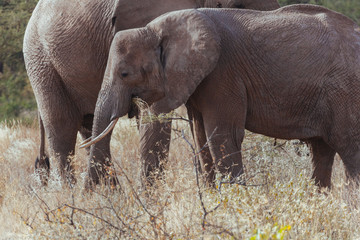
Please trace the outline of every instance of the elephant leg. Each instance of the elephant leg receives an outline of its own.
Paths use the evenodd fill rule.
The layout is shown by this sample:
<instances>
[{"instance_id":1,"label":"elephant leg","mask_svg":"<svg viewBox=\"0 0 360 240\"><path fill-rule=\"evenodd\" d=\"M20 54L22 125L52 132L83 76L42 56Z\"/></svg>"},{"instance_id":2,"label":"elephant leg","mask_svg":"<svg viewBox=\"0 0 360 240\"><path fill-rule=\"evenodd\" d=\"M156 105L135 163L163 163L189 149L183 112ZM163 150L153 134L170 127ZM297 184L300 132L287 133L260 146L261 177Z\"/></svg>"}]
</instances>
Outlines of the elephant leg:
<instances>
[{"instance_id":1,"label":"elephant leg","mask_svg":"<svg viewBox=\"0 0 360 240\"><path fill-rule=\"evenodd\" d=\"M163 170L164 161L168 160L167 159L170 145L171 129L171 121L161 123L158 121L154 121L152 122L139 125L140 141L140 149L141 159L143 166L142 174L145 179L147 184L152 185L155 179L159 177Z\"/></svg>"},{"instance_id":2,"label":"elephant leg","mask_svg":"<svg viewBox=\"0 0 360 240\"><path fill-rule=\"evenodd\" d=\"M36 159L35 164L35 171L39 174L41 182L43 185L47 185L48 179L49 179L50 169L50 163L49 158L45 153L45 131L42 119L41 118L40 113L38 113L39 126L40 132L40 143L39 154Z\"/></svg>"},{"instance_id":3,"label":"elephant leg","mask_svg":"<svg viewBox=\"0 0 360 240\"><path fill-rule=\"evenodd\" d=\"M63 87L62 80L55 70L51 70L47 77L46 81L50 86L41 85L45 89L36 89L37 100L46 135L49 145L49 152L53 158L57 160L59 164L59 172L64 181L71 184L76 181L73 175L73 170L71 165L71 161L75 152L75 148L77 133L81 126L82 119L76 106L70 97L67 90Z\"/></svg>"},{"instance_id":4,"label":"elephant leg","mask_svg":"<svg viewBox=\"0 0 360 240\"><path fill-rule=\"evenodd\" d=\"M334 149L333 149L328 145L321 139L315 139L308 141L311 145L313 156L312 160L313 162L314 169L312 177L315 181L316 184L321 187L330 188L331 186L331 176L335 153L336 153Z\"/></svg>"},{"instance_id":5,"label":"elephant leg","mask_svg":"<svg viewBox=\"0 0 360 240\"><path fill-rule=\"evenodd\" d=\"M73 171L72 167L71 162L75 153L75 147L77 134L79 126L76 121L70 120L63 116L65 118L59 118L55 121L50 121L45 124L45 129L52 129L47 135L50 150L52 154L59 164L59 168L61 177L68 183L72 184L76 182ZM63 125L59 125L59 123L63 123Z\"/></svg>"},{"instance_id":6,"label":"elephant leg","mask_svg":"<svg viewBox=\"0 0 360 240\"><path fill-rule=\"evenodd\" d=\"M339 153L339 154L343 161L345 167L346 175L351 184L353 184L357 187L359 187L360 183L360 150L354 152L354 150L353 149L349 149L347 152L350 154L343 154Z\"/></svg>"},{"instance_id":7,"label":"elephant leg","mask_svg":"<svg viewBox=\"0 0 360 240\"><path fill-rule=\"evenodd\" d=\"M244 173L243 167L241 149L241 144L243 140L245 132L243 128L232 127L222 122L218 122L204 121L206 134L211 154L214 159L216 167L223 176L230 174L230 182L237 180L235 179ZM204 116L204 120L207 119L211 119Z\"/></svg>"},{"instance_id":8,"label":"elephant leg","mask_svg":"<svg viewBox=\"0 0 360 240\"><path fill-rule=\"evenodd\" d=\"M119 181L118 181L116 172L114 168L113 162L111 161L110 144L111 137L112 131L106 135L101 141L96 144L91 146L90 160L88 167L88 174L85 185L85 189L93 189L94 186L103 183L107 185L112 187L119 186Z\"/></svg>"},{"instance_id":9,"label":"elephant leg","mask_svg":"<svg viewBox=\"0 0 360 240\"><path fill-rule=\"evenodd\" d=\"M190 124L193 137L195 141L197 153L199 153L198 169L200 173L203 173L206 181L209 186L213 186L215 178L215 168L214 164L207 142L203 119L201 113L194 108L193 108L191 104L187 104L186 107L187 107L189 119L191 120L191 124Z\"/></svg>"}]
</instances>

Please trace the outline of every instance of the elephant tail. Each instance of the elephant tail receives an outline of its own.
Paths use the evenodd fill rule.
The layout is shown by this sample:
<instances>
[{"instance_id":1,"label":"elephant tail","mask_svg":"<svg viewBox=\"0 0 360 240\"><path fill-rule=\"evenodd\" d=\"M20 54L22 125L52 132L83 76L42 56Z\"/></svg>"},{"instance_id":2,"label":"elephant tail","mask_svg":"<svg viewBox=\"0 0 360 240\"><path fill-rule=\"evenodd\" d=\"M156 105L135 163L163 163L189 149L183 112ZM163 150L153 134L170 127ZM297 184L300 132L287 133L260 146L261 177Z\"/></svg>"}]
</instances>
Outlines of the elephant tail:
<instances>
[{"instance_id":1,"label":"elephant tail","mask_svg":"<svg viewBox=\"0 0 360 240\"><path fill-rule=\"evenodd\" d=\"M41 168L45 168L49 173L50 165L49 158L46 156L45 151L45 131L42 119L39 111L38 113L39 124L40 136L40 143L39 154L35 162L35 169Z\"/></svg>"},{"instance_id":2,"label":"elephant tail","mask_svg":"<svg viewBox=\"0 0 360 240\"><path fill-rule=\"evenodd\" d=\"M40 140L39 157L41 158L45 156L45 131L42 119L40 113L40 112L38 113L39 123L40 136Z\"/></svg>"}]
</instances>

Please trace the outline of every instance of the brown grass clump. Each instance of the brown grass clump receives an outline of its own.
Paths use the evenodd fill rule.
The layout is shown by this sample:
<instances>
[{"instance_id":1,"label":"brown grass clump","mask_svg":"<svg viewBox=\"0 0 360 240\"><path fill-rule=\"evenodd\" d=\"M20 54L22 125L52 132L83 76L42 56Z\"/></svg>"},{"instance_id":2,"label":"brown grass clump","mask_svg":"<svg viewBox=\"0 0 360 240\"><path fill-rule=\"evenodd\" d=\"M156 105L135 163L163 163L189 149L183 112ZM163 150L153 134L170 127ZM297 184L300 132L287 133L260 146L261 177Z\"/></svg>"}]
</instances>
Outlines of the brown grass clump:
<instances>
[{"instance_id":1,"label":"brown grass clump","mask_svg":"<svg viewBox=\"0 0 360 240\"><path fill-rule=\"evenodd\" d=\"M158 181L155 188L144 191L140 179L140 163L138 149L138 135L135 121L124 119L116 127L111 144L114 162L121 184L117 189L99 187L90 193L83 190L87 167L87 159L85 151L79 149L73 161L76 168L77 184L73 189L63 185L53 162L50 181L48 187L42 187L37 176L33 172L39 141L38 130L34 127L25 127L18 123L11 127L4 124L0 126L0 236L5 239L173 239L356 239L360 237L359 190L347 185L342 164L338 156L335 162L332 182L334 188L330 191L320 192L310 179L312 171L310 152L306 145L298 141L280 141L247 132L243 147L246 185L236 184L218 184L218 190L205 188L197 177L194 165L194 155L191 148L185 139L192 143L187 122L176 120L169 159L163 179Z\"/></svg>"}]
</instances>

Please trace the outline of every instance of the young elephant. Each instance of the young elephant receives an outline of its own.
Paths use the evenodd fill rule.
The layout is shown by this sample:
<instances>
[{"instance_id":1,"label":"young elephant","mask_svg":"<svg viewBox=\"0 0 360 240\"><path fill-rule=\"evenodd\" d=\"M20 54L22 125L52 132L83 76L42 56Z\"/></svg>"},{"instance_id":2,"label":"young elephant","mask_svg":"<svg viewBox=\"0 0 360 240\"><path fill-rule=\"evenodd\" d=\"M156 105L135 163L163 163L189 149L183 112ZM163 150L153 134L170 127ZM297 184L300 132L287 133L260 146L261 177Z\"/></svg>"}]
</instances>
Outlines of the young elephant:
<instances>
[{"instance_id":1,"label":"young elephant","mask_svg":"<svg viewBox=\"0 0 360 240\"><path fill-rule=\"evenodd\" d=\"M117 33L111 45L107 68L95 111L95 133L99 134L111 122L132 111L131 104L133 97L139 97L151 105L156 102L157 112L168 112L186 102L192 120L193 130L198 149L208 141L212 159L203 157L202 167L208 174L208 182L214 181L214 164L221 173L228 174L235 178L243 172L241 149L245 129L273 137L285 139L299 139L309 142L312 148L314 169L313 177L318 185L330 188L332 167L336 151L341 156L349 177L357 180L360 170L360 27L343 15L318 6L306 5L293 5L269 12L247 10L213 9L185 10L166 14L149 23L146 27ZM99 141L91 147L92 155L98 155L103 141Z\"/></svg>"}]
</instances>

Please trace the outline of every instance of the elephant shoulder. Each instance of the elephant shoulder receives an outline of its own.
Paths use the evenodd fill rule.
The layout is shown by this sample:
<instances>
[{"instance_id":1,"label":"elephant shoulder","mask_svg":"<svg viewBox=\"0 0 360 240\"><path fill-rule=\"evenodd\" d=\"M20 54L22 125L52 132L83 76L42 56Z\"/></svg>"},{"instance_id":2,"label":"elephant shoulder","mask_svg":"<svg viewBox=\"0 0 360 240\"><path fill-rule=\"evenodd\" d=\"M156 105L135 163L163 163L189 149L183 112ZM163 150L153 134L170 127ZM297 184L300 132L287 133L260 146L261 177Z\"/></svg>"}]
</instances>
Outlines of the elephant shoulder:
<instances>
[{"instance_id":1,"label":"elephant shoulder","mask_svg":"<svg viewBox=\"0 0 360 240\"><path fill-rule=\"evenodd\" d=\"M333 11L321 6L309 4L293 4L295 5L290 5L282 7L274 11L278 14L284 14L288 13L301 14L314 15L322 13L326 13L333 12Z\"/></svg>"},{"instance_id":2,"label":"elephant shoulder","mask_svg":"<svg viewBox=\"0 0 360 240\"><path fill-rule=\"evenodd\" d=\"M345 24L351 24L351 25L355 24L351 19L342 14L324 7L316 5L308 4L294 4L296 5L291 5L283 7L274 11L277 14L284 14L286 15L290 14L294 16L298 15L299 17L303 16L305 17L306 16L310 17L311 16L315 18L320 19L324 22L331 22L335 21L337 25L341 22Z\"/></svg>"}]
</instances>

